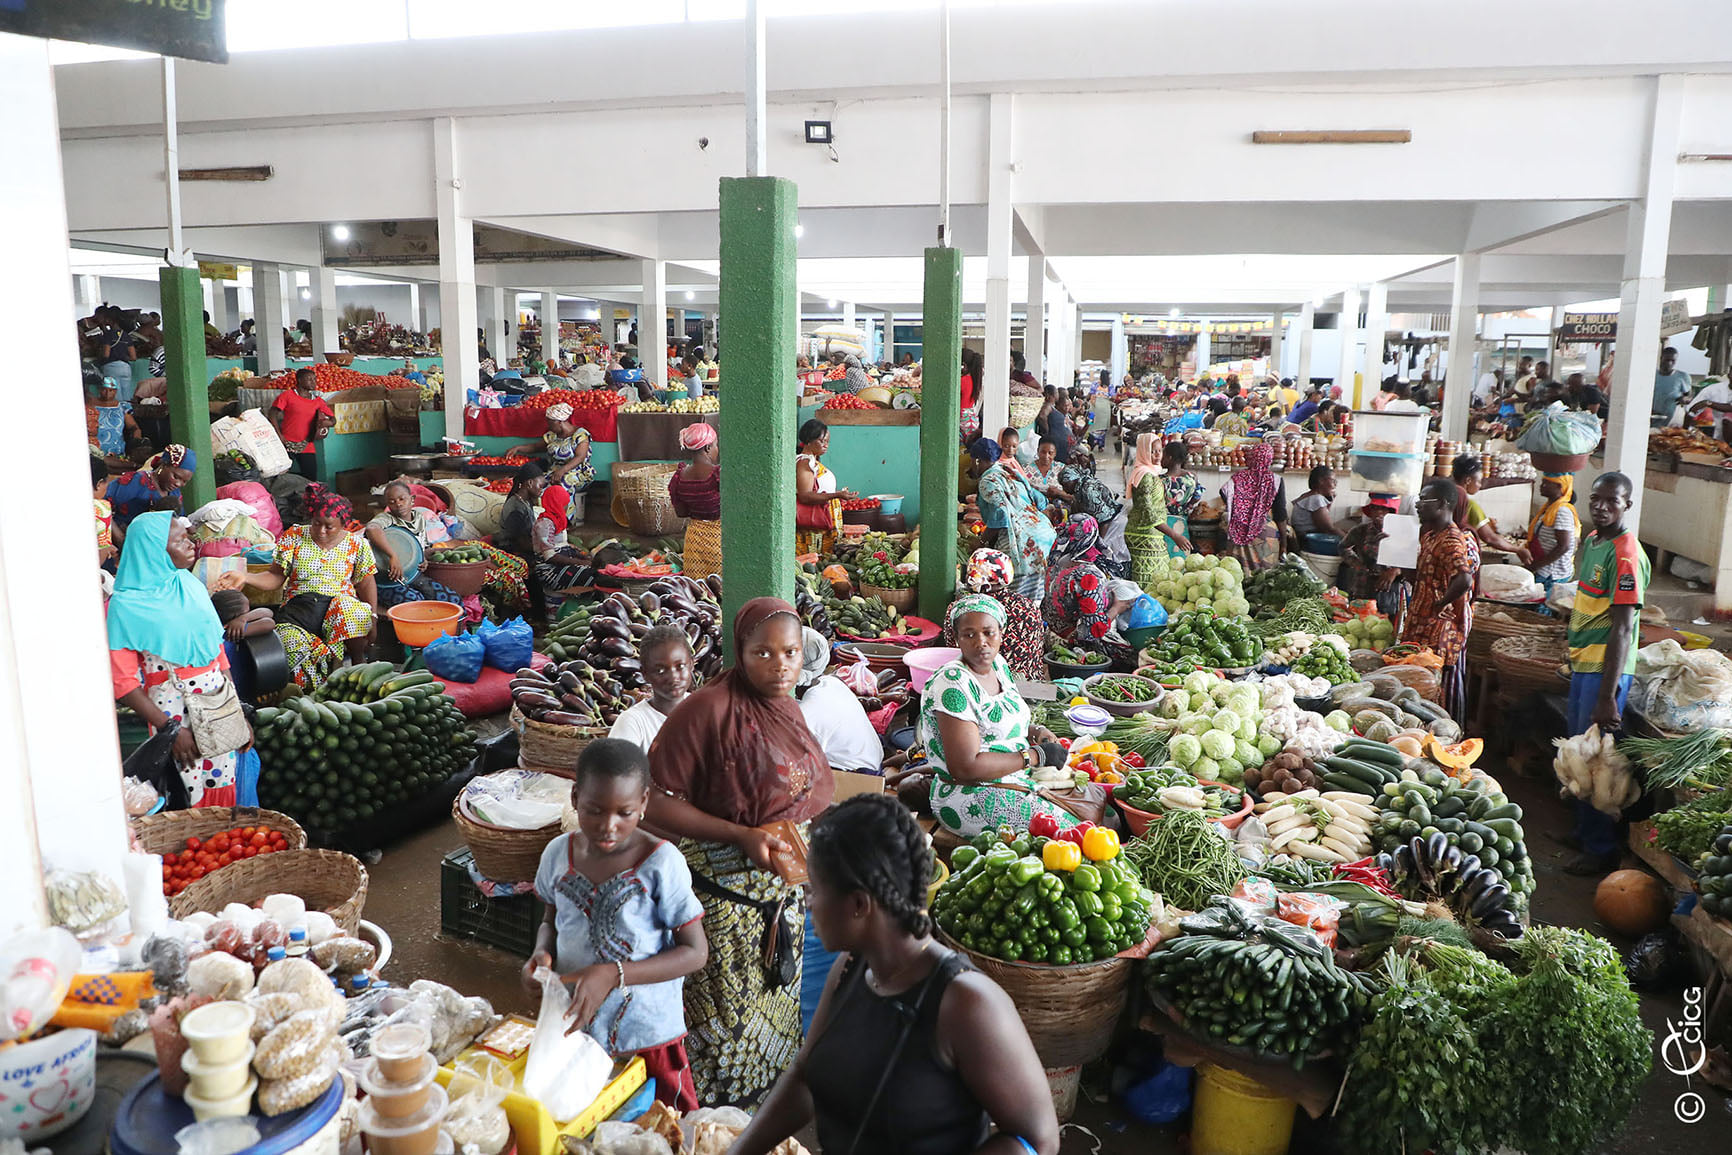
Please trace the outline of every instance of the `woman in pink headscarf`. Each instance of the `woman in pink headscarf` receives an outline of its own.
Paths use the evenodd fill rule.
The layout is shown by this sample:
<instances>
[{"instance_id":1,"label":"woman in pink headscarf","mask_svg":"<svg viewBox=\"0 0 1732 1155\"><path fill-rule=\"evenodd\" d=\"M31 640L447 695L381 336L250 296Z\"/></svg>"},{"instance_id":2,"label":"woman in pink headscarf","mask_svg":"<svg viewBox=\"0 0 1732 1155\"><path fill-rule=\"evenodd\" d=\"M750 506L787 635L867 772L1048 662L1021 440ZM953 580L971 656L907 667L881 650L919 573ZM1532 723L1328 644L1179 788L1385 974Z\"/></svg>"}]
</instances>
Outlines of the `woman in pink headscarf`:
<instances>
[{"instance_id":1,"label":"woman in pink headscarf","mask_svg":"<svg viewBox=\"0 0 1732 1155\"><path fill-rule=\"evenodd\" d=\"M1273 449L1268 445L1259 442L1243 446L1245 466L1231 475L1222 488L1222 497L1227 506L1226 527L1227 553L1238 558L1247 569L1263 569L1278 563L1284 551L1284 538L1288 516L1282 480L1271 471Z\"/></svg>"},{"instance_id":2,"label":"woman in pink headscarf","mask_svg":"<svg viewBox=\"0 0 1732 1155\"><path fill-rule=\"evenodd\" d=\"M715 427L701 421L681 429L679 436L680 447L691 455L691 460L670 475L669 492L675 513L687 519L683 551L684 573L699 580L722 572L722 538L720 518L721 501L719 485L719 442Z\"/></svg>"}]
</instances>

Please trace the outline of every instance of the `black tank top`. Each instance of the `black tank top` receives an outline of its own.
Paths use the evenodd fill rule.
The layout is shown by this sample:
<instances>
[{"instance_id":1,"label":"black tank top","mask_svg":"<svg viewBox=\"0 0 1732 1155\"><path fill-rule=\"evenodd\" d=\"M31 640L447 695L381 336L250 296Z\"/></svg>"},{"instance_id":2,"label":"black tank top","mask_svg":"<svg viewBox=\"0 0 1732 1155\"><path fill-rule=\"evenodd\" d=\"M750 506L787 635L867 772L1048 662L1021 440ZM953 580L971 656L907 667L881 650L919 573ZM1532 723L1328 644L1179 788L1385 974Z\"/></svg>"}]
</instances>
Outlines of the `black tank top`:
<instances>
[{"instance_id":1,"label":"black tank top","mask_svg":"<svg viewBox=\"0 0 1732 1155\"><path fill-rule=\"evenodd\" d=\"M967 963L954 952L947 952L924 982L897 996L881 997L866 984L864 960L856 956L847 962L836 991L835 1010L806 1063L806 1080L814 1102L817 1137L828 1155L962 1155L977 1148L989 1136L990 1118L957 1072L938 1058L937 1023L945 989ZM883 1089L871 1103L882 1080ZM862 1118L870 1102L870 1117Z\"/></svg>"}]
</instances>

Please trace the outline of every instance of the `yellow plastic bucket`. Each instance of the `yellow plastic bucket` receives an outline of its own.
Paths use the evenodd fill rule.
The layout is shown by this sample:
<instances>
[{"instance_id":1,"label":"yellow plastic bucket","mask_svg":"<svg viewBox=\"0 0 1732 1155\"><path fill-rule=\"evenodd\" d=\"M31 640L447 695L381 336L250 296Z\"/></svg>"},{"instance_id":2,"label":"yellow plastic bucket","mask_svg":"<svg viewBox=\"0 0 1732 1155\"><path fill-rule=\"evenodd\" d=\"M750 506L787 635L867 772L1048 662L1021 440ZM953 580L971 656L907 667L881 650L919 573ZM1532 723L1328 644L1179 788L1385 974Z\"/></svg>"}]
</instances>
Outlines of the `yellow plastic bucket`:
<instances>
[{"instance_id":1,"label":"yellow plastic bucket","mask_svg":"<svg viewBox=\"0 0 1732 1155\"><path fill-rule=\"evenodd\" d=\"M1289 1150L1295 1106L1292 1101L1272 1093L1256 1081L1224 1068L1205 1063L1198 1067L1198 1080L1194 1103L1191 1149L1193 1155L1283 1155Z\"/></svg>"}]
</instances>

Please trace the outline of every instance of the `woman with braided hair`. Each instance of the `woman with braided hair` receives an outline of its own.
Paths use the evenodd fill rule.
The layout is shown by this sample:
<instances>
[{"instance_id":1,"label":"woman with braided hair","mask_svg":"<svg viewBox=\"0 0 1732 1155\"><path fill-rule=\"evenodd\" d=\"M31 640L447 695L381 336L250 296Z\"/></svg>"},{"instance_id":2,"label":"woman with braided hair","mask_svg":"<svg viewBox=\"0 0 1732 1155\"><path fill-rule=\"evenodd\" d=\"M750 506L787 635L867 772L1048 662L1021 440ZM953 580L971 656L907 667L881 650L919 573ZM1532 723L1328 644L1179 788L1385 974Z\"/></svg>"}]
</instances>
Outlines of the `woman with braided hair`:
<instances>
[{"instance_id":1,"label":"woman with braided hair","mask_svg":"<svg viewBox=\"0 0 1732 1155\"><path fill-rule=\"evenodd\" d=\"M345 650L353 661L362 659L375 639L378 601L375 556L358 527L354 527L351 502L318 483L312 483L303 493L309 524L290 527L277 539L274 563L260 573L227 573L218 579L216 589L282 590L282 606L276 613L277 631L288 653L295 681L308 692L322 682Z\"/></svg>"},{"instance_id":2,"label":"woman with braided hair","mask_svg":"<svg viewBox=\"0 0 1732 1155\"><path fill-rule=\"evenodd\" d=\"M841 1155L894 1151L901 1155L1051 1155L1058 1150L1059 1128L1039 1059L1013 1004L999 987L933 940L925 900L932 858L924 835L909 812L887 795L858 795L822 815L810 829L808 894L814 925L825 947L842 955L832 968L805 1045L732 1149L732 1155L760 1155L814 1121L821 1150Z\"/></svg>"}]
</instances>

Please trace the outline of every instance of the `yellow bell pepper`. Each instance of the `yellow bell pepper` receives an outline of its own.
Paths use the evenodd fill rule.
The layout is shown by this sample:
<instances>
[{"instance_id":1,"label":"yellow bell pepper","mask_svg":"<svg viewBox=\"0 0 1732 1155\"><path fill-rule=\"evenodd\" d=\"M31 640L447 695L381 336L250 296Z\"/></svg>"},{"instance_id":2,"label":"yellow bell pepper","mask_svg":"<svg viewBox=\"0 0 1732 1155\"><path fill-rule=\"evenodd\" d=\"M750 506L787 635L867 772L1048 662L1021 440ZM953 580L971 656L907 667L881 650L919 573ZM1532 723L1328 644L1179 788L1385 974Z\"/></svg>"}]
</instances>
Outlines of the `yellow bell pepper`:
<instances>
[{"instance_id":1,"label":"yellow bell pepper","mask_svg":"<svg viewBox=\"0 0 1732 1155\"><path fill-rule=\"evenodd\" d=\"M1069 705L1074 706L1086 705L1089 704L1088 699L1082 696L1076 696L1069 700Z\"/></svg>"},{"instance_id":2,"label":"yellow bell pepper","mask_svg":"<svg viewBox=\"0 0 1732 1155\"><path fill-rule=\"evenodd\" d=\"M1120 843L1117 833L1110 828L1097 826L1089 830L1083 837L1082 853L1091 861L1096 862L1109 861L1120 854Z\"/></svg>"},{"instance_id":3,"label":"yellow bell pepper","mask_svg":"<svg viewBox=\"0 0 1732 1155\"><path fill-rule=\"evenodd\" d=\"M1082 862L1083 850L1074 843L1055 839L1046 843L1042 852L1042 861L1045 869L1051 871L1074 871Z\"/></svg>"},{"instance_id":4,"label":"yellow bell pepper","mask_svg":"<svg viewBox=\"0 0 1732 1155\"><path fill-rule=\"evenodd\" d=\"M1108 751L1106 745L1096 740L1090 740L1072 746L1069 753L1073 756L1079 756Z\"/></svg>"}]
</instances>

